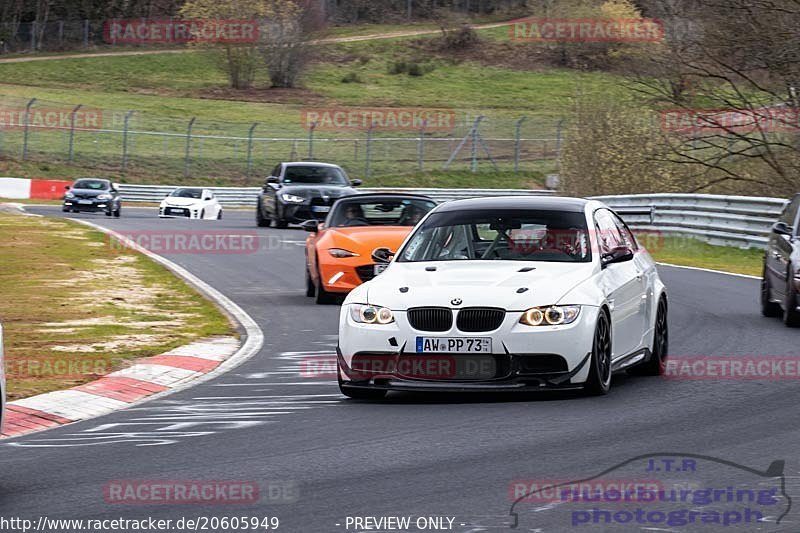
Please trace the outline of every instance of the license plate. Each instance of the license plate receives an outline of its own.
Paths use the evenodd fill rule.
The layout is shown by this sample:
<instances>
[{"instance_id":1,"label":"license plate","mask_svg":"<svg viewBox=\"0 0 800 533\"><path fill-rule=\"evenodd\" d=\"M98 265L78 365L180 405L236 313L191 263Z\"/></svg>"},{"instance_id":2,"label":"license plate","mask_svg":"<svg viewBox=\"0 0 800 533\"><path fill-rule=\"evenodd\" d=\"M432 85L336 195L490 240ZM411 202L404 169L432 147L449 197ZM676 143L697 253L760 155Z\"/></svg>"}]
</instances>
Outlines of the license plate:
<instances>
[{"instance_id":1,"label":"license plate","mask_svg":"<svg viewBox=\"0 0 800 533\"><path fill-rule=\"evenodd\" d=\"M416 337L416 353L492 353L492 338L472 338L458 337L452 338L430 337Z\"/></svg>"},{"instance_id":2,"label":"license plate","mask_svg":"<svg viewBox=\"0 0 800 533\"><path fill-rule=\"evenodd\" d=\"M167 214L185 215L185 211L184 209L180 209L170 208L171 209L167 209Z\"/></svg>"},{"instance_id":3,"label":"license plate","mask_svg":"<svg viewBox=\"0 0 800 533\"><path fill-rule=\"evenodd\" d=\"M91 205L94 203L90 200L80 200L77 202L81 205Z\"/></svg>"},{"instance_id":4,"label":"license plate","mask_svg":"<svg viewBox=\"0 0 800 533\"><path fill-rule=\"evenodd\" d=\"M377 276L380 274L385 271L388 266L388 264L378 264L374 265L374 275Z\"/></svg>"},{"instance_id":5,"label":"license plate","mask_svg":"<svg viewBox=\"0 0 800 533\"><path fill-rule=\"evenodd\" d=\"M326 213L330 211L330 206L312 206L312 211L318 213Z\"/></svg>"}]
</instances>

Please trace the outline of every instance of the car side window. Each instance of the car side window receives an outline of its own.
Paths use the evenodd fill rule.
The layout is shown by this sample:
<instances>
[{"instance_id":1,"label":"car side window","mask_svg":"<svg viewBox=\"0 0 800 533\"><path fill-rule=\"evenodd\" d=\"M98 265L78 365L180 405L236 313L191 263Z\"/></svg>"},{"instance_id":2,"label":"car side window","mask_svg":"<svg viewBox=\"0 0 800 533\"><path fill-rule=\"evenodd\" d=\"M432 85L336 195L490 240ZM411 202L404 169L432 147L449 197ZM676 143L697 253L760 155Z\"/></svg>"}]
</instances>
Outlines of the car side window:
<instances>
[{"instance_id":1,"label":"car side window","mask_svg":"<svg viewBox=\"0 0 800 533\"><path fill-rule=\"evenodd\" d=\"M601 254L609 253L614 248L625 245L624 240L619 230L611 212L602 208L595 213L595 224L597 239Z\"/></svg>"},{"instance_id":2,"label":"car side window","mask_svg":"<svg viewBox=\"0 0 800 533\"><path fill-rule=\"evenodd\" d=\"M639 247L635 237L632 232L621 218L617 214L612 213L611 215L613 218L622 238L624 245L629 247L634 252L638 251Z\"/></svg>"},{"instance_id":3,"label":"car side window","mask_svg":"<svg viewBox=\"0 0 800 533\"><path fill-rule=\"evenodd\" d=\"M790 202L784 210L780 217L780 221L784 222L790 226L794 226L800 204L800 195L796 195Z\"/></svg>"}]
</instances>

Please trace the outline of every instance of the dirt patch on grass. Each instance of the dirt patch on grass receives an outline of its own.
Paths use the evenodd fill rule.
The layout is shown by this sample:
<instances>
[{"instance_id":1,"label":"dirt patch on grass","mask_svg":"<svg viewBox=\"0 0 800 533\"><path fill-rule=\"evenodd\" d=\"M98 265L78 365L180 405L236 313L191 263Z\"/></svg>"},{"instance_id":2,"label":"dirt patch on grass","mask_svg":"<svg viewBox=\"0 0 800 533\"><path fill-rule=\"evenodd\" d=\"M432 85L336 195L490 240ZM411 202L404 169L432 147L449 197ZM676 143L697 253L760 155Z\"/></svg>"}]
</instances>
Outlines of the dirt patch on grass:
<instances>
[{"instance_id":1,"label":"dirt patch on grass","mask_svg":"<svg viewBox=\"0 0 800 533\"><path fill-rule=\"evenodd\" d=\"M0 214L0 229L10 237L0 241L0 320L4 327L9 399L13 399L72 386L98 378L97 367L105 373L121 368L130 360L159 354L184 344L214 335L231 335L235 332L226 317L209 302L161 266L141 255L126 249L123 253L108 244L108 236L70 221ZM87 371L79 375L41 372L42 368L62 368L55 361L85 361Z\"/></svg>"}]
</instances>

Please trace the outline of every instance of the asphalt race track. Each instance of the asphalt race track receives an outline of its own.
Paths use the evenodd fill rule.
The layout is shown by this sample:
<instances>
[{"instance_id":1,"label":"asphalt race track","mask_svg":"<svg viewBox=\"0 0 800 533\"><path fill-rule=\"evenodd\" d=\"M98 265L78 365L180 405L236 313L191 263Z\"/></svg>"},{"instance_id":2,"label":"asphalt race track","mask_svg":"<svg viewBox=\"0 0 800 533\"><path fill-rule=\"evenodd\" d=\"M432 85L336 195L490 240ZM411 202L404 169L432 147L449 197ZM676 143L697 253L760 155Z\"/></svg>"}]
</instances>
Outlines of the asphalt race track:
<instances>
[{"instance_id":1,"label":"asphalt race track","mask_svg":"<svg viewBox=\"0 0 800 533\"><path fill-rule=\"evenodd\" d=\"M260 251L247 254L164 254L234 300L257 321L266 335L260 354L226 375L175 394L104 417L0 443L0 516L31 518L172 518L208 516L279 517L281 532L327 532L367 530L346 525L348 516L454 517L452 532L507 531L511 522L509 485L515 480L582 480L637 456L656 453L701 454L764 471L773 460L785 460L786 491L796 502L800 492L800 416L797 381L689 381L647 377L617 377L609 397L591 398L575 394L437 396L394 393L384 402L367 403L344 399L331 376L305 376L314 359L334 354L339 306L318 306L304 294L302 230L257 229L250 211L227 211L222 221L196 222L157 219L154 209L125 209L118 221L99 215L74 215L120 231L219 231L259 235ZM757 280L662 266L661 273L670 293L671 356L797 356L800 332L759 314ZM108 503L103 490L113 480L234 480L255 482L261 487L258 502L241 505L133 505ZM524 504L519 520L520 531L564 531L572 527L553 505ZM776 528L762 531L800 531L797 505ZM63 216L59 208L29 208L40 215ZM623 531L607 525L592 530Z\"/></svg>"}]
</instances>

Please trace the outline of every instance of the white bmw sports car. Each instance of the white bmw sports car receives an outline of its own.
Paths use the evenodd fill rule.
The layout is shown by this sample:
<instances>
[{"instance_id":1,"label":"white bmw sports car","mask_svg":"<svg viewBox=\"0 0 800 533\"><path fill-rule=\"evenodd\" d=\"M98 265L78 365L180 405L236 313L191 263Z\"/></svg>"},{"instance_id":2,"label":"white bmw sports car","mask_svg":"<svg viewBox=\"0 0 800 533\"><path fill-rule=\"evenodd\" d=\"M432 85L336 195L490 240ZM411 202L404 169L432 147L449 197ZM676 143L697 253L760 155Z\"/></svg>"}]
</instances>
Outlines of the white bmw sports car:
<instances>
[{"instance_id":1,"label":"white bmw sports car","mask_svg":"<svg viewBox=\"0 0 800 533\"><path fill-rule=\"evenodd\" d=\"M381 275L357 288L347 296L340 314L338 357L340 391L352 398L378 399L391 390L492 391L582 389L594 394L607 394L613 373L625 369L651 375L661 374L668 348L667 295L650 254L640 246L626 224L602 202L573 198L537 197L506 197L454 201L436 207L418 224ZM372 254L376 263L393 255L390 250L378 249Z\"/></svg>"},{"instance_id":2,"label":"white bmw sports car","mask_svg":"<svg viewBox=\"0 0 800 533\"><path fill-rule=\"evenodd\" d=\"M174 191L161 202L159 209L159 217L164 218L216 219L221 219L223 211L221 206L211 190L199 188L179 188Z\"/></svg>"}]
</instances>

